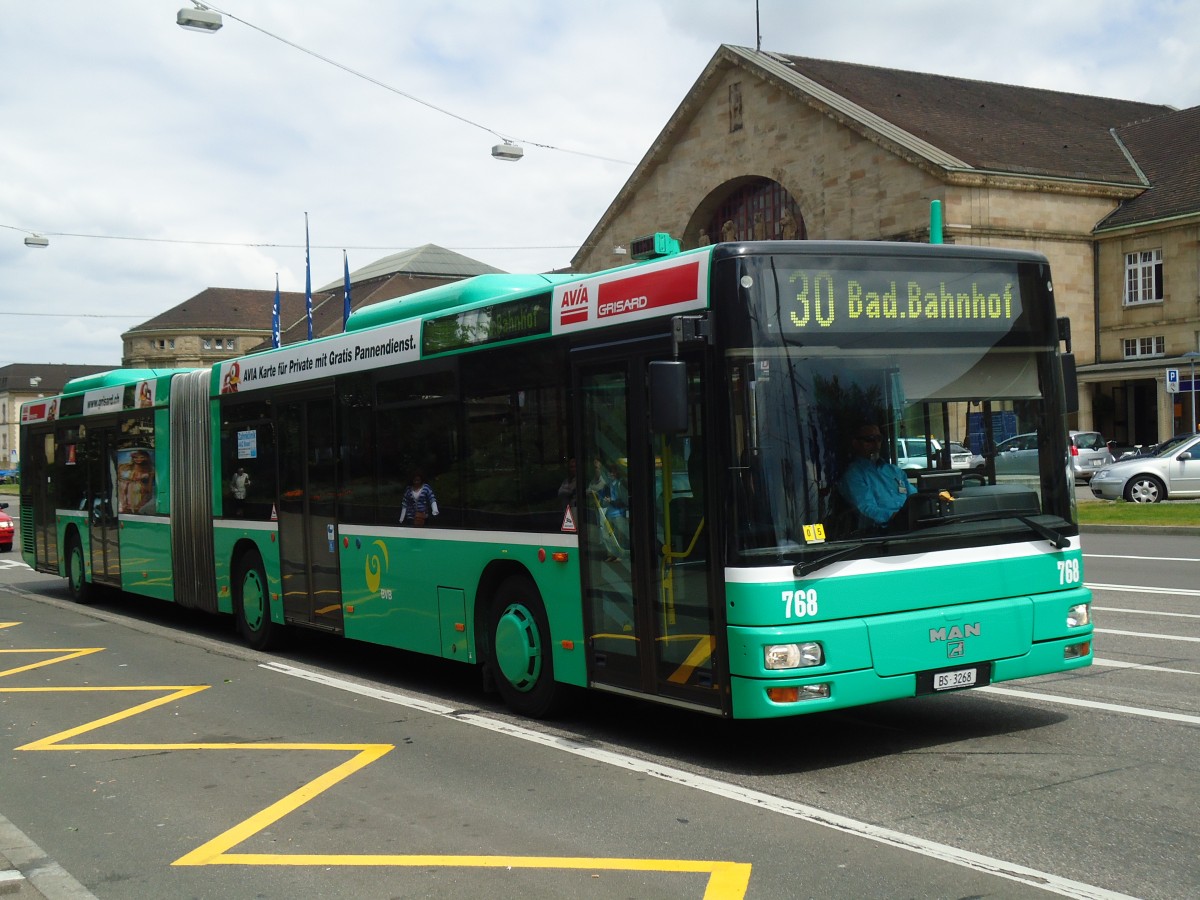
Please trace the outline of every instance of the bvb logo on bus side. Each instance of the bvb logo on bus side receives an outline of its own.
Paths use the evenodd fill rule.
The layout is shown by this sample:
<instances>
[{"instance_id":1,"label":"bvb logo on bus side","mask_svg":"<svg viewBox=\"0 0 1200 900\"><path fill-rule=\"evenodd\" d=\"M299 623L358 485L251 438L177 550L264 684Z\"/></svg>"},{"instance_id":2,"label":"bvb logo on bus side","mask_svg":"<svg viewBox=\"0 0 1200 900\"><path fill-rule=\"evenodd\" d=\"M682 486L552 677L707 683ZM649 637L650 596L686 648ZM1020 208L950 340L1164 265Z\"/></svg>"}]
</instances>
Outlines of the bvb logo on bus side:
<instances>
[{"instance_id":1,"label":"bvb logo on bus side","mask_svg":"<svg viewBox=\"0 0 1200 900\"><path fill-rule=\"evenodd\" d=\"M365 578L368 591L374 594L379 591L382 575L387 572L389 564L388 550L383 540L376 540L372 545L379 548L379 553L368 553L365 565Z\"/></svg>"}]
</instances>

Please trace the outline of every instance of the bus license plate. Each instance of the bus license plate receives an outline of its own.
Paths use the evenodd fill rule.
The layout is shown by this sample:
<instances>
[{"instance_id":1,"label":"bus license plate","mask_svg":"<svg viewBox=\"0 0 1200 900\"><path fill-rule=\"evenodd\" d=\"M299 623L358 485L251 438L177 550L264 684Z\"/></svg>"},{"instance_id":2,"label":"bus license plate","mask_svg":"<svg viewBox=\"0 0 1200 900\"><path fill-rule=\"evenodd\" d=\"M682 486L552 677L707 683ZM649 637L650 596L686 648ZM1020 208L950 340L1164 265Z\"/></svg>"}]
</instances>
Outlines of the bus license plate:
<instances>
[{"instance_id":1,"label":"bus license plate","mask_svg":"<svg viewBox=\"0 0 1200 900\"><path fill-rule=\"evenodd\" d=\"M951 671L933 673L933 690L938 691L969 687L976 684L977 676L977 671L974 667Z\"/></svg>"}]
</instances>

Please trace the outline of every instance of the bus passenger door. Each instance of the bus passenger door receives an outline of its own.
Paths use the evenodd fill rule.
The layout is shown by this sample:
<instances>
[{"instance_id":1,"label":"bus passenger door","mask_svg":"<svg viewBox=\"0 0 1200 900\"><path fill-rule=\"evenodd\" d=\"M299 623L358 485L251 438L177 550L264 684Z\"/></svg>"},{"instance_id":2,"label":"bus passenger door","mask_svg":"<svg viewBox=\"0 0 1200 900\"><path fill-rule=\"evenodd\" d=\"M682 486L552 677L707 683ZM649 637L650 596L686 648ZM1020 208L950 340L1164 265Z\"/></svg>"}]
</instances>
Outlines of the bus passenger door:
<instances>
[{"instance_id":1,"label":"bus passenger door","mask_svg":"<svg viewBox=\"0 0 1200 900\"><path fill-rule=\"evenodd\" d=\"M716 627L705 504L707 475L704 464L700 361L689 362L689 429L683 435L651 435L647 423L646 371L651 354L629 354L627 349L620 359L577 363L575 383L580 415L577 467L580 510L577 516L581 550L591 683L622 692L654 695L687 706L721 709L725 696Z\"/></svg>"},{"instance_id":2,"label":"bus passenger door","mask_svg":"<svg viewBox=\"0 0 1200 900\"><path fill-rule=\"evenodd\" d=\"M116 428L109 426L89 428L86 438L86 458L88 491L86 504L90 541L90 550L92 577L95 582L119 587L121 583L121 569L119 547L119 523L117 519L116 474L117 461Z\"/></svg>"},{"instance_id":3,"label":"bus passenger door","mask_svg":"<svg viewBox=\"0 0 1200 900\"><path fill-rule=\"evenodd\" d=\"M278 517L281 574L283 585L284 612L287 621L341 633L343 624L336 511L336 453L334 400L332 395L280 402L277 416L277 435L280 459Z\"/></svg>"}]
</instances>

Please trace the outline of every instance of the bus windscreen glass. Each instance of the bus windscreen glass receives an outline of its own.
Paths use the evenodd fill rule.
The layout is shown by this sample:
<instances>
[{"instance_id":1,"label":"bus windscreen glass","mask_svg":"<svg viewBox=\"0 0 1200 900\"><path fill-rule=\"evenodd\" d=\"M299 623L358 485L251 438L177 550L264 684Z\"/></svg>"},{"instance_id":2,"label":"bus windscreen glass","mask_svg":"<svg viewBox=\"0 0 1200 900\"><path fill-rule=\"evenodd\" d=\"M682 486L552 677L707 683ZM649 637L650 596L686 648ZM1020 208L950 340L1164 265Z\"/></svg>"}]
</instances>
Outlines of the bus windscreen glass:
<instances>
[{"instance_id":1,"label":"bus windscreen glass","mask_svg":"<svg viewBox=\"0 0 1200 900\"><path fill-rule=\"evenodd\" d=\"M741 334L731 335L726 350L731 422L735 527L730 532L731 562L797 560L830 552L830 545L887 543L891 553L900 545L963 541L968 532L1027 534L1031 515L1059 528L1074 526L1065 484L1067 463L1062 421L1048 413L1060 404L1043 402L1063 389L1054 353L1054 324L1039 313L1036 276L1015 263L922 259L764 256L738 260L734 282L749 314ZM918 470L961 470L965 488L939 510L934 498L924 498L921 510L884 524L866 521L851 504L843 480L853 458L852 436L869 422L881 431L880 461L898 466L915 486ZM1034 445L1061 449L1063 465L1053 464L1060 454L997 452L1019 435L1030 435Z\"/></svg>"}]
</instances>

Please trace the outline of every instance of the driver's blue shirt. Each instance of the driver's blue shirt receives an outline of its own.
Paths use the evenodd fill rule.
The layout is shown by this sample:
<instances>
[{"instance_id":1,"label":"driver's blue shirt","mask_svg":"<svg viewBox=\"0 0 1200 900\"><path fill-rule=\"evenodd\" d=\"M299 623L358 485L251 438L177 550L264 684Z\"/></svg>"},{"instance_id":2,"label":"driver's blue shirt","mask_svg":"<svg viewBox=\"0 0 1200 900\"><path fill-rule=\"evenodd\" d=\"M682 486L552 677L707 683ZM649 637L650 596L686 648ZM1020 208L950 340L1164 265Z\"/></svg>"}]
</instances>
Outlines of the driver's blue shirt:
<instances>
[{"instance_id":1,"label":"driver's blue shirt","mask_svg":"<svg viewBox=\"0 0 1200 900\"><path fill-rule=\"evenodd\" d=\"M842 494L855 508L863 518L877 525L886 525L903 505L908 495L916 492L916 488L899 467L885 460L861 457L854 460L847 468L840 481L839 488Z\"/></svg>"}]
</instances>

